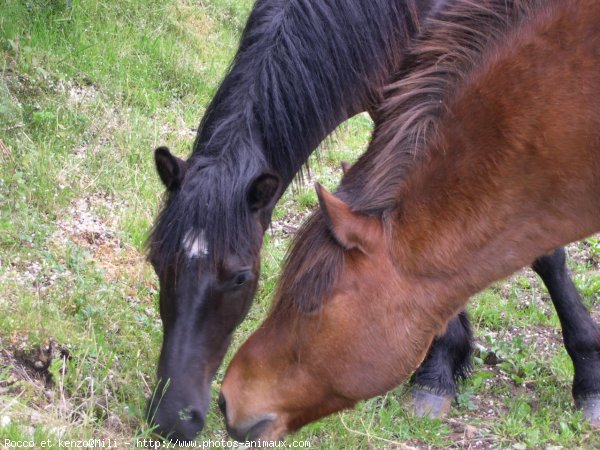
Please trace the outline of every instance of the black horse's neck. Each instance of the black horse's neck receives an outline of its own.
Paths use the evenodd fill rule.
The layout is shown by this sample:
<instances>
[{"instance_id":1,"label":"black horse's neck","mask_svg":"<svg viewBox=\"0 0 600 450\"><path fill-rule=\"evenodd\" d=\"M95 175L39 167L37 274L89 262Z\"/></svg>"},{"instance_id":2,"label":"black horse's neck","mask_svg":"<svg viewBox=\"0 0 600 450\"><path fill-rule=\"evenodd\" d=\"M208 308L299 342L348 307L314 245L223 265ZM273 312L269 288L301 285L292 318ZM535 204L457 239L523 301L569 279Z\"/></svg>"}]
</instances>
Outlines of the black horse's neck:
<instances>
[{"instance_id":1,"label":"black horse's neck","mask_svg":"<svg viewBox=\"0 0 600 450\"><path fill-rule=\"evenodd\" d=\"M341 122L358 112L368 109L377 103L380 89L389 74L398 63L407 40L418 29L419 21L435 2L410 0L330 0L258 0L250 16L243 34L238 52L228 73L201 122L192 156L213 157L242 171L266 169L277 173L287 186L319 143Z\"/></svg>"}]
</instances>

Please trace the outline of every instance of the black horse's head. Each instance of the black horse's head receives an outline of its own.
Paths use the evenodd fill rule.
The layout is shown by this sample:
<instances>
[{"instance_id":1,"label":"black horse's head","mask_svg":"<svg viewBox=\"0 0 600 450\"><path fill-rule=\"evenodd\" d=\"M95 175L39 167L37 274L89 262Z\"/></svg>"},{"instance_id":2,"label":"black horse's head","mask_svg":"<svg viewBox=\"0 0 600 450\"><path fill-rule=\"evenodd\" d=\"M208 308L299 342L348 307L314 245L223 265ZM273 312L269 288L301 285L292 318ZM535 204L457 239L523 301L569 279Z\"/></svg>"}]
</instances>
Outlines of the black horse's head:
<instances>
[{"instance_id":1,"label":"black horse's head","mask_svg":"<svg viewBox=\"0 0 600 450\"><path fill-rule=\"evenodd\" d=\"M149 404L149 421L156 425L160 434L175 439L191 440L202 430L209 403L211 381L223 358L234 330L246 315L257 287L259 271L259 255L264 232L270 221L272 209L280 193L280 179L252 161L223 161L218 158L194 156L185 162L174 156L165 147L155 150L156 169L167 189L166 203L152 231L149 241L149 258L160 279L160 313L164 330L163 343L157 371L158 383Z\"/></svg>"}]
</instances>

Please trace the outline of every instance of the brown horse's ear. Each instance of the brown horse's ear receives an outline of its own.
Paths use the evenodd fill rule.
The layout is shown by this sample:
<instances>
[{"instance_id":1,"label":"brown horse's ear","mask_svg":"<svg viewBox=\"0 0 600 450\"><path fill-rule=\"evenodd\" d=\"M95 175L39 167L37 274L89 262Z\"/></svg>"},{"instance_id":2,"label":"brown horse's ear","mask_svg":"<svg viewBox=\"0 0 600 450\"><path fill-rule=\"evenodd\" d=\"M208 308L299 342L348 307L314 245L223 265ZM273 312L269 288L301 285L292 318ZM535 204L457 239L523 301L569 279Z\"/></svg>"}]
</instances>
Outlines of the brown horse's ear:
<instances>
[{"instance_id":1,"label":"brown horse's ear","mask_svg":"<svg viewBox=\"0 0 600 450\"><path fill-rule=\"evenodd\" d=\"M186 172L186 165L184 161L177 157L171 154L167 147L158 147L154 153L157 171L165 187L170 191L174 191L180 187Z\"/></svg>"},{"instance_id":2,"label":"brown horse's ear","mask_svg":"<svg viewBox=\"0 0 600 450\"><path fill-rule=\"evenodd\" d=\"M345 161L341 161L341 167L344 175L346 175L350 169L351 168L351 164L349 162Z\"/></svg>"},{"instance_id":3,"label":"brown horse's ear","mask_svg":"<svg viewBox=\"0 0 600 450\"><path fill-rule=\"evenodd\" d=\"M268 173L263 173L255 178L250 185L247 195L248 203L251 211L256 212L260 210L273 208L277 200L281 185L281 182L278 176Z\"/></svg>"},{"instance_id":4,"label":"brown horse's ear","mask_svg":"<svg viewBox=\"0 0 600 450\"><path fill-rule=\"evenodd\" d=\"M353 212L350 207L342 200L330 193L317 182L315 187L319 201L320 207L327 222L328 226L338 243L348 250L353 249L357 249L367 253L370 225L375 220L361 214Z\"/></svg>"}]
</instances>

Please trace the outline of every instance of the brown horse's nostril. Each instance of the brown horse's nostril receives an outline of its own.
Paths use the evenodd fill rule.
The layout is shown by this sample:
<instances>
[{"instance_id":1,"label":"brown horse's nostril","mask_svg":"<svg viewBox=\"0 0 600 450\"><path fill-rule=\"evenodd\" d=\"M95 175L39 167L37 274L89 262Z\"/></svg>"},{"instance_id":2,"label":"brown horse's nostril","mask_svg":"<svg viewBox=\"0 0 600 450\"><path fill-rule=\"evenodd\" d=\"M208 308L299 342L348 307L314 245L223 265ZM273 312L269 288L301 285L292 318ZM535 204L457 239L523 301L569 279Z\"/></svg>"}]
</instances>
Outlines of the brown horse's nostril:
<instances>
[{"instance_id":1,"label":"brown horse's nostril","mask_svg":"<svg viewBox=\"0 0 600 450\"><path fill-rule=\"evenodd\" d=\"M271 418L266 418L256 423L249 428L244 431L228 429L231 437L239 441L250 440L250 441L257 440L261 439L261 435L265 429L269 427L274 420Z\"/></svg>"},{"instance_id":2,"label":"brown horse's nostril","mask_svg":"<svg viewBox=\"0 0 600 450\"><path fill-rule=\"evenodd\" d=\"M221 391L218 398L218 405L224 417L227 431L232 438L239 442L244 442L248 440L255 440L259 438L264 430L275 420L276 416L275 414L267 414L258 419L252 424L248 426L238 427L234 424L231 424L229 419L227 416L227 403L225 397Z\"/></svg>"},{"instance_id":3,"label":"brown horse's nostril","mask_svg":"<svg viewBox=\"0 0 600 450\"><path fill-rule=\"evenodd\" d=\"M224 396L222 392L220 392L218 399L218 405L225 419L227 419L226 405L226 401Z\"/></svg>"}]
</instances>

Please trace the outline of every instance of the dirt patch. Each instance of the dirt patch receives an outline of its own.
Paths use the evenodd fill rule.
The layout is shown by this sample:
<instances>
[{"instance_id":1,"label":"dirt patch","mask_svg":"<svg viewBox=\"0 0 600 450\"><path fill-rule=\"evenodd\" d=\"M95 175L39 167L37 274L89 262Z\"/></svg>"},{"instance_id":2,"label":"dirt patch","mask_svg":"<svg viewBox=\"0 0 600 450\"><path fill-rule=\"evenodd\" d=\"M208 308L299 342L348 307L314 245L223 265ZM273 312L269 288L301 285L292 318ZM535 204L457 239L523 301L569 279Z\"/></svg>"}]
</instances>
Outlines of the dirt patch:
<instances>
[{"instance_id":1,"label":"dirt patch","mask_svg":"<svg viewBox=\"0 0 600 450\"><path fill-rule=\"evenodd\" d=\"M108 396L102 395L90 397L85 393L65 388L64 381L68 368L67 361L72 359L70 352L66 347L60 345L51 339L47 339L42 345L23 349L26 338L21 336L14 340L16 344L3 345L0 340L0 367L4 368L0 382L0 402L4 395L11 400L3 409L4 414L0 419L3 425L8 425L13 420L22 421L27 419L32 426L29 432L34 433L33 426L40 424L48 426L48 420L54 421L56 419L61 423L74 423L86 419L82 411L91 412L97 419L102 419L106 430L116 433L130 432L134 429L133 420L124 421L108 409ZM59 438L67 431L67 426L61 425L48 428ZM15 404L14 399L26 399L28 408L24 410L18 407L12 408Z\"/></svg>"},{"instance_id":2,"label":"dirt patch","mask_svg":"<svg viewBox=\"0 0 600 450\"><path fill-rule=\"evenodd\" d=\"M51 366L58 360L61 370L66 370L66 361L71 359L70 351L67 348L56 343L53 339L49 338L42 344L33 348L26 348L23 337L13 336L12 343L7 346L0 346L0 360L3 366L9 368L9 374L4 374L3 378L0 382L0 388L10 392L12 390L17 391L21 390L17 381L23 381L40 389L49 389L53 387L56 381L51 370Z\"/></svg>"},{"instance_id":3,"label":"dirt patch","mask_svg":"<svg viewBox=\"0 0 600 450\"><path fill-rule=\"evenodd\" d=\"M487 449L494 446L493 445L498 438L491 436L485 436L490 431L484 428L479 428L464 422L454 419L447 419L446 421L452 429L451 440L455 443L454 448L475 449Z\"/></svg>"},{"instance_id":4,"label":"dirt patch","mask_svg":"<svg viewBox=\"0 0 600 450\"><path fill-rule=\"evenodd\" d=\"M586 240L573 243L567 246L567 250L568 258L571 263L578 263L589 267L590 270L600 272L600 253L593 243ZM600 235L596 235L595 238L600 240Z\"/></svg>"},{"instance_id":5,"label":"dirt patch","mask_svg":"<svg viewBox=\"0 0 600 450\"><path fill-rule=\"evenodd\" d=\"M274 236L285 239L293 237L314 211L315 208L308 209L299 205L296 199L291 199L282 201L278 204L278 209L285 211L285 215L279 220L272 221L270 229ZM292 187L295 196L304 191L314 189L313 184L314 181L311 173L310 168L306 168L306 172L296 178ZM341 169L338 171L341 173Z\"/></svg>"},{"instance_id":6,"label":"dirt patch","mask_svg":"<svg viewBox=\"0 0 600 450\"><path fill-rule=\"evenodd\" d=\"M60 81L53 78L48 74L40 72L39 76L35 77L24 73L17 74L10 68L2 75L10 92L16 99L23 98L27 98L31 99L38 98L42 98L49 93L55 93L59 92ZM20 102L15 103L20 107L22 106Z\"/></svg>"},{"instance_id":7,"label":"dirt patch","mask_svg":"<svg viewBox=\"0 0 600 450\"><path fill-rule=\"evenodd\" d=\"M72 106L78 106L87 104L93 101L98 97L99 93L98 89L95 85L91 84L84 84L72 83L65 86L61 89L67 94L67 103Z\"/></svg>"},{"instance_id":8,"label":"dirt patch","mask_svg":"<svg viewBox=\"0 0 600 450\"><path fill-rule=\"evenodd\" d=\"M288 211L282 219L271 222L271 233L277 237L286 238L294 236L308 217L313 212L304 210L300 211L294 200L288 200L281 206L286 211Z\"/></svg>"},{"instance_id":9,"label":"dirt patch","mask_svg":"<svg viewBox=\"0 0 600 450\"><path fill-rule=\"evenodd\" d=\"M93 259L102 268L107 280L115 280L120 278L126 273L143 270L144 264L144 258L142 254L122 241L116 233L118 222L117 211L126 206L123 202L116 201L106 194L96 193L84 198L75 200L67 210L70 217L57 223L58 230L53 237L59 245L64 245L64 241L69 241L89 251ZM101 209L105 211L104 218L100 218L97 212Z\"/></svg>"},{"instance_id":10,"label":"dirt patch","mask_svg":"<svg viewBox=\"0 0 600 450\"><path fill-rule=\"evenodd\" d=\"M18 350L14 351L14 357L18 365L15 366L18 371L25 371L30 377L40 379L44 384L46 388L53 387L55 382L51 368L52 364L58 360L62 371L66 370L66 361L72 358L68 349L59 345L51 339L47 339L45 343L35 348L22 351Z\"/></svg>"},{"instance_id":11,"label":"dirt patch","mask_svg":"<svg viewBox=\"0 0 600 450\"><path fill-rule=\"evenodd\" d=\"M547 353L555 353L557 349L563 347L562 332L558 329L545 326L537 325L520 333L524 339L524 344L527 346L533 346L537 349Z\"/></svg>"}]
</instances>

